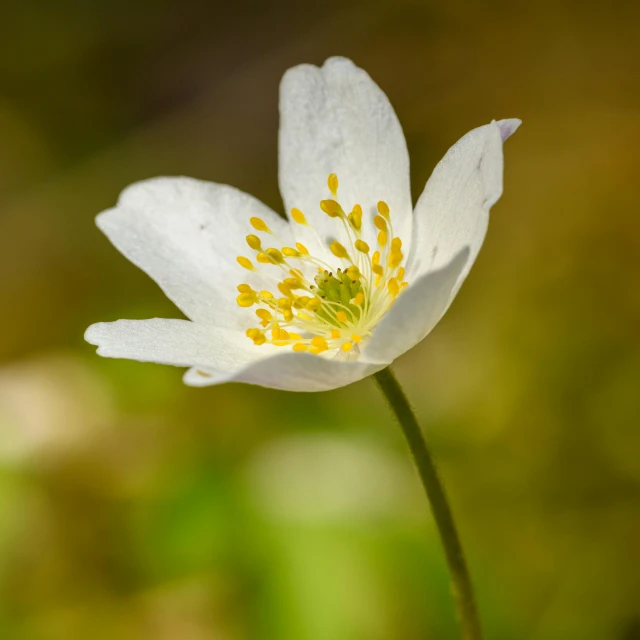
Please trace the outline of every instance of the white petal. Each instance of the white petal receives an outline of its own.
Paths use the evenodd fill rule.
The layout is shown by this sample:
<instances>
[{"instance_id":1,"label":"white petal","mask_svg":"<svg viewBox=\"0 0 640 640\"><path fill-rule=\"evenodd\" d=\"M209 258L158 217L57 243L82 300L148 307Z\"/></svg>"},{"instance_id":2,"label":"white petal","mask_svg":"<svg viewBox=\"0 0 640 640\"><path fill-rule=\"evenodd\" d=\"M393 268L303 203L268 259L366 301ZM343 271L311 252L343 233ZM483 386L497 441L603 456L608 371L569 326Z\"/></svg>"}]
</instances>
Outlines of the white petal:
<instances>
[{"instance_id":1,"label":"white petal","mask_svg":"<svg viewBox=\"0 0 640 640\"><path fill-rule=\"evenodd\" d=\"M251 255L245 236L255 232L248 222L251 216L261 217L286 243L292 242L288 223L256 199L232 187L188 178L156 178L131 185L121 195L117 206L100 214L97 219L98 226L124 255L154 279L169 297L189 318L225 327L240 328L252 314L242 314L235 302L237 284L251 281L252 274L238 265L235 258L239 255Z\"/></svg>"},{"instance_id":2,"label":"white petal","mask_svg":"<svg viewBox=\"0 0 640 640\"><path fill-rule=\"evenodd\" d=\"M280 187L286 211L296 208L302 210L318 231L323 241L329 237L342 237L342 231L338 223L324 214L319 207L320 200L332 197L326 184L329 173L336 173L339 179L338 199L348 214L355 203L362 205L367 225L365 239L371 241L373 234L372 215L379 200L385 200L390 207L395 233L403 239L407 251L410 245L412 208L409 178L409 160L404 136L398 119L386 96L364 71L345 58L331 58L320 68L310 65L301 65L288 70L282 80L280 94L279 175ZM305 241L313 245L317 244L314 239L304 235L304 228L296 225L294 233L302 232Z\"/></svg>"},{"instance_id":3,"label":"white petal","mask_svg":"<svg viewBox=\"0 0 640 640\"><path fill-rule=\"evenodd\" d=\"M457 254L449 264L442 268L422 276L404 291L374 330L373 335L363 350L362 357L374 361L391 362L423 339L433 329L449 307L455 295L456 284L467 267L469 259L469 249L465 248Z\"/></svg>"},{"instance_id":4,"label":"white petal","mask_svg":"<svg viewBox=\"0 0 640 640\"><path fill-rule=\"evenodd\" d=\"M387 363L377 363L361 360L347 361L303 353L285 352L258 360L238 371L225 375L205 369L199 374L192 369L187 372L183 379L185 383L194 386L203 386L228 382L242 382L282 390L301 392L316 392L330 390L345 386L369 376L385 367ZM265 345L255 348L261 351ZM201 373L209 374L208 378Z\"/></svg>"},{"instance_id":5,"label":"white petal","mask_svg":"<svg viewBox=\"0 0 640 640\"><path fill-rule=\"evenodd\" d=\"M93 324L86 330L85 339L98 347L97 353L105 357L120 358L178 366L193 366L210 370L227 375L239 370L266 354L253 345L242 333L199 324L185 320L156 318L145 320L122 320Z\"/></svg>"},{"instance_id":6,"label":"white petal","mask_svg":"<svg viewBox=\"0 0 640 640\"><path fill-rule=\"evenodd\" d=\"M416 206L414 214L413 243L407 270L409 280L445 265L465 246L469 247L470 257L456 284L456 290L460 287L475 260L484 239L487 228L490 209L501 196L503 185L503 157L502 144L519 126L520 120L512 119L491 123L473 130L460 139L446 154L434 170Z\"/></svg>"}]
</instances>

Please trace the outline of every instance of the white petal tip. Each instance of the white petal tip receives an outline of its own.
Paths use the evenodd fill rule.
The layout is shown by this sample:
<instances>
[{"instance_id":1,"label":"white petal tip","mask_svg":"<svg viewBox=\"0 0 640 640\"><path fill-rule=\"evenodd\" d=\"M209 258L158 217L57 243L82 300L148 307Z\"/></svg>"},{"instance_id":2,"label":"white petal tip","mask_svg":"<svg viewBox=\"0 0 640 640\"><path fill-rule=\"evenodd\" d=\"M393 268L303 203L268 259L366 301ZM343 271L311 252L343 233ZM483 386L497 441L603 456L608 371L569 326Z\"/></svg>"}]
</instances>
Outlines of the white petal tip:
<instances>
[{"instance_id":1,"label":"white petal tip","mask_svg":"<svg viewBox=\"0 0 640 640\"><path fill-rule=\"evenodd\" d=\"M505 142L519 127L522 123L521 119L514 118L512 119L505 119L497 121L496 123L500 131L502 142Z\"/></svg>"},{"instance_id":2,"label":"white petal tip","mask_svg":"<svg viewBox=\"0 0 640 640\"><path fill-rule=\"evenodd\" d=\"M89 326L86 330L84 334L84 340L90 344L97 346L99 345L99 328L102 323L97 323Z\"/></svg>"}]
</instances>

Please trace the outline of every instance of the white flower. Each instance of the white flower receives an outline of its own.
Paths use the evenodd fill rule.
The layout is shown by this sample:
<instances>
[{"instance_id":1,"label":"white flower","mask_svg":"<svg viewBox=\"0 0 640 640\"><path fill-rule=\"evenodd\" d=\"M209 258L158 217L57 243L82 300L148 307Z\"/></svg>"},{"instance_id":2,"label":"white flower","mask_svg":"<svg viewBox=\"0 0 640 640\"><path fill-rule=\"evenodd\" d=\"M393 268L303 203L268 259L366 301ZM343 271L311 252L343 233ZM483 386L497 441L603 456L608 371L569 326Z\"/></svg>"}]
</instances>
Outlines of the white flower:
<instances>
[{"instance_id":1,"label":"white flower","mask_svg":"<svg viewBox=\"0 0 640 640\"><path fill-rule=\"evenodd\" d=\"M84 337L104 356L190 367L183 380L195 387L237 381L294 391L321 391L343 386L377 372L423 339L443 316L471 268L485 236L490 208L502 195L503 143L521 123L515 119L497 121L470 131L450 149L437 166L412 212L408 154L401 126L386 96L365 72L344 58L331 58L320 68L306 64L290 69L282 79L280 96L279 181L289 223L252 197L231 187L187 178L157 178L132 185L122 193L117 206L98 215L97 225L126 257L151 276L190 320L166 319L128 320L90 325Z\"/></svg>"}]
</instances>

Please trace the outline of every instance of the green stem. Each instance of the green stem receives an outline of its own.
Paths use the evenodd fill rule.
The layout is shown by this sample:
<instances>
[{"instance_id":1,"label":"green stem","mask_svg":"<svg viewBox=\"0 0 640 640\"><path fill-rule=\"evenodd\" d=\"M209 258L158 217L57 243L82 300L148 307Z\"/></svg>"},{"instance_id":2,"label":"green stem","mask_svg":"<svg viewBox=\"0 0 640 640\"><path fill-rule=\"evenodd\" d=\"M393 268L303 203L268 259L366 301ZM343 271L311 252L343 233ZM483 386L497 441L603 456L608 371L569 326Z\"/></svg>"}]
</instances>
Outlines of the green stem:
<instances>
[{"instance_id":1,"label":"green stem","mask_svg":"<svg viewBox=\"0 0 640 640\"><path fill-rule=\"evenodd\" d=\"M382 392L400 424L416 464L425 490L431 505L432 513L437 526L448 564L453 593L461 626L461 636L463 640L482 640L482 634L470 576L451 510L443 486L419 425L407 398L390 367L387 367L372 376Z\"/></svg>"}]
</instances>

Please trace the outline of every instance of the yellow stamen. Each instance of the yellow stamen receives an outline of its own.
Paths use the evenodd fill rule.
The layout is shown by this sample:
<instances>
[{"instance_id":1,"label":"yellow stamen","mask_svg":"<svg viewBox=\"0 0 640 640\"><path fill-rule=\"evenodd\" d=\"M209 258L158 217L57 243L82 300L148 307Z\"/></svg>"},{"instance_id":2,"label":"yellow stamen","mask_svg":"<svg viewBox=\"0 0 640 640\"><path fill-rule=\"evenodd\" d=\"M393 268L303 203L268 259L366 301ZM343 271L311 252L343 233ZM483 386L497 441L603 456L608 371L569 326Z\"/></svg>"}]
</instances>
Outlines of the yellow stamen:
<instances>
[{"instance_id":1,"label":"yellow stamen","mask_svg":"<svg viewBox=\"0 0 640 640\"><path fill-rule=\"evenodd\" d=\"M240 256L236 259L239 264L239 265L248 270L254 270L254 267L252 263L248 258L241 256Z\"/></svg>"},{"instance_id":2,"label":"yellow stamen","mask_svg":"<svg viewBox=\"0 0 640 640\"><path fill-rule=\"evenodd\" d=\"M347 216L351 227L357 231L361 231L362 221L362 210L361 206L356 204L353 209L351 213Z\"/></svg>"},{"instance_id":3,"label":"yellow stamen","mask_svg":"<svg viewBox=\"0 0 640 640\"><path fill-rule=\"evenodd\" d=\"M280 292L285 296L288 297L292 297L292 293L290 289L285 284L281 282L282 283L278 283L277 287Z\"/></svg>"},{"instance_id":4,"label":"yellow stamen","mask_svg":"<svg viewBox=\"0 0 640 640\"><path fill-rule=\"evenodd\" d=\"M334 255L339 258L346 259L349 257L346 248L342 244L337 241L333 241L330 245L330 249L333 254Z\"/></svg>"},{"instance_id":5,"label":"yellow stamen","mask_svg":"<svg viewBox=\"0 0 640 640\"><path fill-rule=\"evenodd\" d=\"M261 252L256 255L256 259L259 263L264 264L271 264L272 262L268 255L263 252Z\"/></svg>"},{"instance_id":6,"label":"yellow stamen","mask_svg":"<svg viewBox=\"0 0 640 640\"><path fill-rule=\"evenodd\" d=\"M257 301L256 296L251 293L241 293L236 299L237 304L241 307L248 308L254 305Z\"/></svg>"},{"instance_id":7,"label":"yellow stamen","mask_svg":"<svg viewBox=\"0 0 640 640\"><path fill-rule=\"evenodd\" d=\"M246 241L250 248L256 250L256 251L261 250L261 241L259 237L253 234L251 234L246 236Z\"/></svg>"},{"instance_id":8,"label":"yellow stamen","mask_svg":"<svg viewBox=\"0 0 640 640\"><path fill-rule=\"evenodd\" d=\"M355 241L355 248L359 251L363 253L368 254L370 250L370 249L369 245L364 241L359 239Z\"/></svg>"},{"instance_id":9,"label":"yellow stamen","mask_svg":"<svg viewBox=\"0 0 640 640\"><path fill-rule=\"evenodd\" d=\"M347 275L349 279L355 282L356 281L361 278L361 274L357 266L351 266L345 271L347 271Z\"/></svg>"},{"instance_id":10,"label":"yellow stamen","mask_svg":"<svg viewBox=\"0 0 640 640\"><path fill-rule=\"evenodd\" d=\"M283 284L292 290L302 288L303 286L299 278L289 277L283 280Z\"/></svg>"},{"instance_id":11,"label":"yellow stamen","mask_svg":"<svg viewBox=\"0 0 640 640\"><path fill-rule=\"evenodd\" d=\"M401 251L396 252L392 251L389 255L387 260L388 266L392 269L398 267L404 257Z\"/></svg>"},{"instance_id":12,"label":"yellow stamen","mask_svg":"<svg viewBox=\"0 0 640 640\"><path fill-rule=\"evenodd\" d=\"M278 249L274 248L270 248L265 251L266 255L270 258L272 262L276 264L280 264L284 262L284 259L282 254Z\"/></svg>"},{"instance_id":13,"label":"yellow stamen","mask_svg":"<svg viewBox=\"0 0 640 640\"><path fill-rule=\"evenodd\" d=\"M261 218L255 217L250 218L250 223L255 230L271 233L271 230L265 222Z\"/></svg>"},{"instance_id":14,"label":"yellow stamen","mask_svg":"<svg viewBox=\"0 0 640 640\"><path fill-rule=\"evenodd\" d=\"M306 225L307 221L305 215L299 209L295 208L294 208L292 209L291 210L291 216L293 220L297 223L302 225Z\"/></svg>"},{"instance_id":15,"label":"yellow stamen","mask_svg":"<svg viewBox=\"0 0 640 640\"><path fill-rule=\"evenodd\" d=\"M326 350L328 349L328 345L325 339L320 336L315 336L311 341L311 345L319 349Z\"/></svg>"},{"instance_id":16,"label":"yellow stamen","mask_svg":"<svg viewBox=\"0 0 640 640\"><path fill-rule=\"evenodd\" d=\"M328 187L334 198L337 198L337 194L338 188L339 183L337 175L335 173L331 173L328 177L328 182L327 180Z\"/></svg>"},{"instance_id":17,"label":"yellow stamen","mask_svg":"<svg viewBox=\"0 0 640 640\"><path fill-rule=\"evenodd\" d=\"M406 286L402 240L391 233L390 207L384 200L377 201L373 217L378 246L373 246L362 237L363 207L356 203L347 216L338 198L339 181L336 174L331 173L326 182L332 197L320 202L320 209L331 218L339 220L334 237L327 241L329 255L312 256L306 246L298 242L291 246L265 248L262 235L246 235L247 244L255 253L255 258L237 257L238 265L255 272L261 264L275 265L284 273L276 280L271 272L263 276L276 282L275 295L267 290L255 291L250 284L239 284L237 302L242 307L257 306L258 326L247 330L247 336L257 345L268 343L278 346L288 346L295 352L322 353L328 350L359 353L356 345L370 337L375 327ZM319 240L331 233L315 231L300 208L291 208L289 218L292 223L309 226ZM252 216L249 223L258 232L273 233L264 219Z\"/></svg>"},{"instance_id":18,"label":"yellow stamen","mask_svg":"<svg viewBox=\"0 0 640 640\"><path fill-rule=\"evenodd\" d=\"M389 208L386 202L380 200L377 204L377 209L380 215L384 217L387 220L389 220L390 212Z\"/></svg>"},{"instance_id":19,"label":"yellow stamen","mask_svg":"<svg viewBox=\"0 0 640 640\"><path fill-rule=\"evenodd\" d=\"M320 203L320 207L329 217L335 218L344 216L344 212L341 206L337 201L328 199L329 200L322 200Z\"/></svg>"},{"instance_id":20,"label":"yellow stamen","mask_svg":"<svg viewBox=\"0 0 640 640\"><path fill-rule=\"evenodd\" d=\"M381 231L387 232L387 223L385 219L383 217L379 216L375 216L374 219L374 225Z\"/></svg>"}]
</instances>

